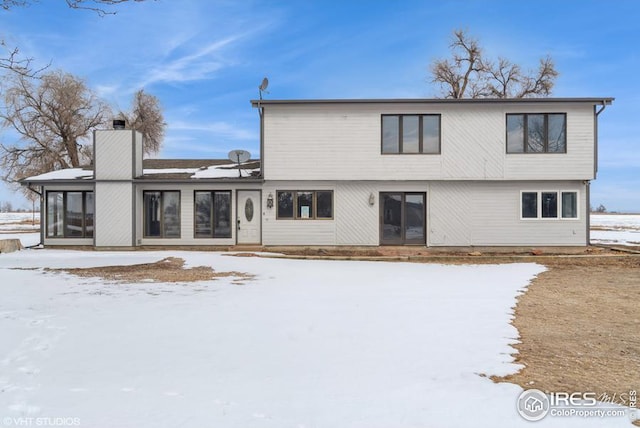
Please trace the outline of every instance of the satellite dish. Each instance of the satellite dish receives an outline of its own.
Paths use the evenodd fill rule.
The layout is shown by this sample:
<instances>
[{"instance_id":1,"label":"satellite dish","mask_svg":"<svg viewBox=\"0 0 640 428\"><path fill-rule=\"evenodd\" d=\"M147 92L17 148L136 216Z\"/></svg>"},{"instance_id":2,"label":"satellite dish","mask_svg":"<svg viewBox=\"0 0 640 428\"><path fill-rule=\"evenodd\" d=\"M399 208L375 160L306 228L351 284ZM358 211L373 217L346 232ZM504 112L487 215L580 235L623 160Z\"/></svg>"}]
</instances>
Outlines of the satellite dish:
<instances>
[{"instance_id":1,"label":"satellite dish","mask_svg":"<svg viewBox=\"0 0 640 428\"><path fill-rule=\"evenodd\" d=\"M266 90L268 86L269 82L267 77L266 77L264 78L263 78L262 82L258 88L259 90L259 97L261 101L263 92L269 93Z\"/></svg>"},{"instance_id":2,"label":"satellite dish","mask_svg":"<svg viewBox=\"0 0 640 428\"><path fill-rule=\"evenodd\" d=\"M264 77L260 86L259 85L259 89L262 93L262 91L266 91L266 90L268 86L269 82L267 77L265 77L265 79Z\"/></svg>"},{"instance_id":3,"label":"satellite dish","mask_svg":"<svg viewBox=\"0 0 640 428\"><path fill-rule=\"evenodd\" d=\"M251 154L247 151L243 150L233 150L229 152L228 156L231 161L239 163L245 162L250 159Z\"/></svg>"}]
</instances>

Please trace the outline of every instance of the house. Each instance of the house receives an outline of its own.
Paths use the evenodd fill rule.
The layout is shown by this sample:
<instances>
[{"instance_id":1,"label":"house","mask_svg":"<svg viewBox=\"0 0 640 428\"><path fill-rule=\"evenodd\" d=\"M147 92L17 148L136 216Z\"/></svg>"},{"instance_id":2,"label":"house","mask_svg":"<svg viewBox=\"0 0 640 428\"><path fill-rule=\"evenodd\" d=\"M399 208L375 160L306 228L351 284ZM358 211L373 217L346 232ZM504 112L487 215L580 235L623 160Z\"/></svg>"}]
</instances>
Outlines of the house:
<instances>
[{"instance_id":1,"label":"house","mask_svg":"<svg viewBox=\"0 0 640 428\"><path fill-rule=\"evenodd\" d=\"M614 98L533 98L509 99L253 100L252 104L260 114L260 160L244 163L240 170L228 161L204 160L143 160L141 134L130 130L101 130L94 133L94 164L92 168L55 171L23 180L23 185L42 189L42 242L46 245L88 245L104 248L161 245L201 246L260 245L376 246L381 245L462 246L583 246L589 244L589 185L597 173L597 119Z\"/></svg>"}]
</instances>

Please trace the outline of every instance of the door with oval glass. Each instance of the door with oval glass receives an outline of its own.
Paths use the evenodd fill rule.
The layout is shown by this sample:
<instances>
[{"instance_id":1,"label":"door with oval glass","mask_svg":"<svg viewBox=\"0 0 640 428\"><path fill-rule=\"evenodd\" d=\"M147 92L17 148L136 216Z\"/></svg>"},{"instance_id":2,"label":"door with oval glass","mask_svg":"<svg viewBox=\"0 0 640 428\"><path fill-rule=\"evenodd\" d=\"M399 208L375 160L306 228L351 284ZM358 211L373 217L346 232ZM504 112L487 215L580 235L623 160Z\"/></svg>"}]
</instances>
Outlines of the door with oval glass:
<instances>
[{"instance_id":1,"label":"door with oval glass","mask_svg":"<svg viewBox=\"0 0 640 428\"><path fill-rule=\"evenodd\" d=\"M261 192L258 190L237 190L237 244L261 244L261 200L260 202Z\"/></svg>"}]
</instances>

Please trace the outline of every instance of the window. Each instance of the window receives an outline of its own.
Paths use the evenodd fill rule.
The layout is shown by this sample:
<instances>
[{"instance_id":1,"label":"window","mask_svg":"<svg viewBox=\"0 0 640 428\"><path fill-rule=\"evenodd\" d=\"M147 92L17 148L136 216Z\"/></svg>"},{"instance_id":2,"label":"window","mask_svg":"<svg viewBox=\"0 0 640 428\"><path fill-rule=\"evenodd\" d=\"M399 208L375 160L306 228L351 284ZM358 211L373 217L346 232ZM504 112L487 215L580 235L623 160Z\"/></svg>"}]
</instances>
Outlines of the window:
<instances>
[{"instance_id":1,"label":"window","mask_svg":"<svg viewBox=\"0 0 640 428\"><path fill-rule=\"evenodd\" d=\"M181 234L180 223L180 191L146 191L143 193L144 203L144 238L180 238Z\"/></svg>"},{"instance_id":2,"label":"window","mask_svg":"<svg viewBox=\"0 0 640 428\"><path fill-rule=\"evenodd\" d=\"M277 210L277 219L333 219L333 191L277 191L277 199L278 203Z\"/></svg>"},{"instance_id":3,"label":"window","mask_svg":"<svg viewBox=\"0 0 640 428\"><path fill-rule=\"evenodd\" d=\"M522 218L537 218L537 192L522 192Z\"/></svg>"},{"instance_id":4,"label":"window","mask_svg":"<svg viewBox=\"0 0 640 428\"><path fill-rule=\"evenodd\" d=\"M559 218L566 219L578 219L578 194L574 191L561 191L563 192L554 191L532 192L521 192L521 219L555 219ZM559 201L559 196L561 196L561 200ZM559 202L561 205L559 211Z\"/></svg>"},{"instance_id":5,"label":"window","mask_svg":"<svg viewBox=\"0 0 640 428\"><path fill-rule=\"evenodd\" d=\"M507 114L507 153L566 153L566 113L552 113L550 114Z\"/></svg>"},{"instance_id":6,"label":"window","mask_svg":"<svg viewBox=\"0 0 640 428\"><path fill-rule=\"evenodd\" d=\"M93 237L93 225L94 201L93 192L89 191L55 191L51 192L47 192L47 238L89 238Z\"/></svg>"},{"instance_id":7,"label":"window","mask_svg":"<svg viewBox=\"0 0 640 428\"><path fill-rule=\"evenodd\" d=\"M231 238L231 191L196 191L194 195L195 215L195 221L194 236L197 238Z\"/></svg>"},{"instance_id":8,"label":"window","mask_svg":"<svg viewBox=\"0 0 640 428\"><path fill-rule=\"evenodd\" d=\"M380 195L380 241L382 245L425 244L425 205L426 195L423 193L383 192Z\"/></svg>"},{"instance_id":9,"label":"window","mask_svg":"<svg viewBox=\"0 0 640 428\"><path fill-rule=\"evenodd\" d=\"M382 115L382 154L397 154L401 153L406 154L440 154L440 115Z\"/></svg>"},{"instance_id":10,"label":"window","mask_svg":"<svg viewBox=\"0 0 640 428\"><path fill-rule=\"evenodd\" d=\"M578 218L577 211L577 192L562 192L562 218Z\"/></svg>"}]
</instances>

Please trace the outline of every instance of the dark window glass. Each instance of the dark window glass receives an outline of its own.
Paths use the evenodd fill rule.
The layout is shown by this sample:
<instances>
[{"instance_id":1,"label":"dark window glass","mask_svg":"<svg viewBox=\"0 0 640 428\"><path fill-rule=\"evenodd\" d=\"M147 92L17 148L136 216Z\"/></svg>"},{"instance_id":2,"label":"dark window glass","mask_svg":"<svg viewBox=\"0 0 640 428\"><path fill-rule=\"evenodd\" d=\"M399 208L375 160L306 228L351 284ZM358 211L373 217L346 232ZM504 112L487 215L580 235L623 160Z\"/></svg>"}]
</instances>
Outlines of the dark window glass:
<instances>
[{"instance_id":1,"label":"dark window glass","mask_svg":"<svg viewBox=\"0 0 640 428\"><path fill-rule=\"evenodd\" d=\"M231 192L215 192L214 202L215 210L214 220L215 219L214 237L219 238L231 238Z\"/></svg>"},{"instance_id":2,"label":"dark window glass","mask_svg":"<svg viewBox=\"0 0 640 428\"><path fill-rule=\"evenodd\" d=\"M95 209L94 196L93 192L87 192L85 202L85 237L94 237L94 217Z\"/></svg>"},{"instance_id":3,"label":"dark window glass","mask_svg":"<svg viewBox=\"0 0 640 428\"><path fill-rule=\"evenodd\" d=\"M405 194L405 243L424 243L425 239L424 222L424 215L425 211L424 206L424 194Z\"/></svg>"},{"instance_id":4,"label":"dark window glass","mask_svg":"<svg viewBox=\"0 0 640 428\"><path fill-rule=\"evenodd\" d=\"M399 122L399 116L382 116L382 153L399 153L400 149L399 142L399 131L400 127Z\"/></svg>"},{"instance_id":5,"label":"dark window glass","mask_svg":"<svg viewBox=\"0 0 640 428\"><path fill-rule=\"evenodd\" d=\"M332 218L333 216L332 197L333 191L316 191L317 197L317 218Z\"/></svg>"},{"instance_id":6,"label":"dark window glass","mask_svg":"<svg viewBox=\"0 0 640 428\"><path fill-rule=\"evenodd\" d=\"M507 153L566 153L566 114L562 113L546 114L507 114Z\"/></svg>"},{"instance_id":7,"label":"dark window glass","mask_svg":"<svg viewBox=\"0 0 640 428\"><path fill-rule=\"evenodd\" d=\"M410 154L422 153L435 154L440 153L440 115L382 115L382 153L389 154L405 153Z\"/></svg>"},{"instance_id":8,"label":"dark window glass","mask_svg":"<svg viewBox=\"0 0 640 428\"><path fill-rule=\"evenodd\" d=\"M93 192L74 191L72 192L47 192L46 203L46 219L47 225L46 234L48 238L78 238L93 237L94 205Z\"/></svg>"},{"instance_id":9,"label":"dark window glass","mask_svg":"<svg viewBox=\"0 0 640 428\"><path fill-rule=\"evenodd\" d=\"M296 204L297 206L296 217L302 219L308 219L314 217L313 204L313 192L297 192L297 199Z\"/></svg>"},{"instance_id":10,"label":"dark window glass","mask_svg":"<svg viewBox=\"0 0 640 428\"><path fill-rule=\"evenodd\" d=\"M419 135L419 116L402 116L402 144L403 142L402 151L404 153L419 153L420 149L419 142L420 142Z\"/></svg>"},{"instance_id":11,"label":"dark window glass","mask_svg":"<svg viewBox=\"0 0 640 428\"><path fill-rule=\"evenodd\" d=\"M277 210L277 218L294 218L293 196L292 192L279 191L277 194L278 203Z\"/></svg>"},{"instance_id":12,"label":"dark window glass","mask_svg":"<svg viewBox=\"0 0 640 428\"><path fill-rule=\"evenodd\" d=\"M541 198L542 208L542 218L558 218L558 213L557 209L558 203L557 198L558 196L556 192L542 192Z\"/></svg>"},{"instance_id":13,"label":"dark window glass","mask_svg":"<svg viewBox=\"0 0 640 428\"><path fill-rule=\"evenodd\" d=\"M60 238L64 237L64 194L61 192L48 192L47 197L47 237Z\"/></svg>"},{"instance_id":14,"label":"dark window glass","mask_svg":"<svg viewBox=\"0 0 640 428\"><path fill-rule=\"evenodd\" d=\"M400 241L402 240L402 194L390 194L382 194L383 225L382 236L382 240L387 242Z\"/></svg>"},{"instance_id":15,"label":"dark window glass","mask_svg":"<svg viewBox=\"0 0 640 428\"><path fill-rule=\"evenodd\" d=\"M507 115L507 153L519 153L524 152L524 115Z\"/></svg>"},{"instance_id":16,"label":"dark window glass","mask_svg":"<svg viewBox=\"0 0 640 428\"><path fill-rule=\"evenodd\" d=\"M195 192L195 229L194 231L195 237L212 237L212 192Z\"/></svg>"},{"instance_id":17,"label":"dark window glass","mask_svg":"<svg viewBox=\"0 0 640 428\"><path fill-rule=\"evenodd\" d=\"M166 238L180 238L180 214L179 210L180 206L180 193L176 191L162 192L163 220L163 236Z\"/></svg>"},{"instance_id":18,"label":"dark window glass","mask_svg":"<svg viewBox=\"0 0 640 428\"><path fill-rule=\"evenodd\" d=\"M423 153L436 154L440 153L440 115L427 115L422 117L423 125L422 129L423 143Z\"/></svg>"},{"instance_id":19,"label":"dark window glass","mask_svg":"<svg viewBox=\"0 0 640 428\"><path fill-rule=\"evenodd\" d=\"M522 192L522 218L537 218L537 192Z\"/></svg>"},{"instance_id":20,"label":"dark window glass","mask_svg":"<svg viewBox=\"0 0 640 428\"><path fill-rule=\"evenodd\" d=\"M84 232L83 231L84 227L83 222L83 196L82 192L67 192L66 197L65 220L65 237L83 237Z\"/></svg>"},{"instance_id":21,"label":"dark window glass","mask_svg":"<svg viewBox=\"0 0 640 428\"><path fill-rule=\"evenodd\" d=\"M562 192L562 218L578 218L577 211L577 192Z\"/></svg>"},{"instance_id":22,"label":"dark window glass","mask_svg":"<svg viewBox=\"0 0 640 428\"><path fill-rule=\"evenodd\" d=\"M566 152L566 122L564 114L548 114L548 152L562 153Z\"/></svg>"},{"instance_id":23,"label":"dark window glass","mask_svg":"<svg viewBox=\"0 0 640 428\"><path fill-rule=\"evenodd\" d=\"M546 133L544 115L540 114L531 114L527 116L527 152L544 152Z\"/></svg>"},{"instance_id":24,"label":"dark window glass","mask_svg":"<svg viewBox=\"0 0 640 428\"><path fill-rule=\"evenodd\" d=\"M160 203L161 197L161 192L144 192L144 237L161 237L161 207Z\"/></svg>"},{"instance_id":25,"label":"dark window glass","mask_svg":"<svg viewBox=\"0 0 640 428\"><path fill-rule=\"evenodd\" d=\"M180 191L145 191L143 195L144 211L144 237L178 238L181 236L180 223Z\"/></svg>"}]
</instances>

